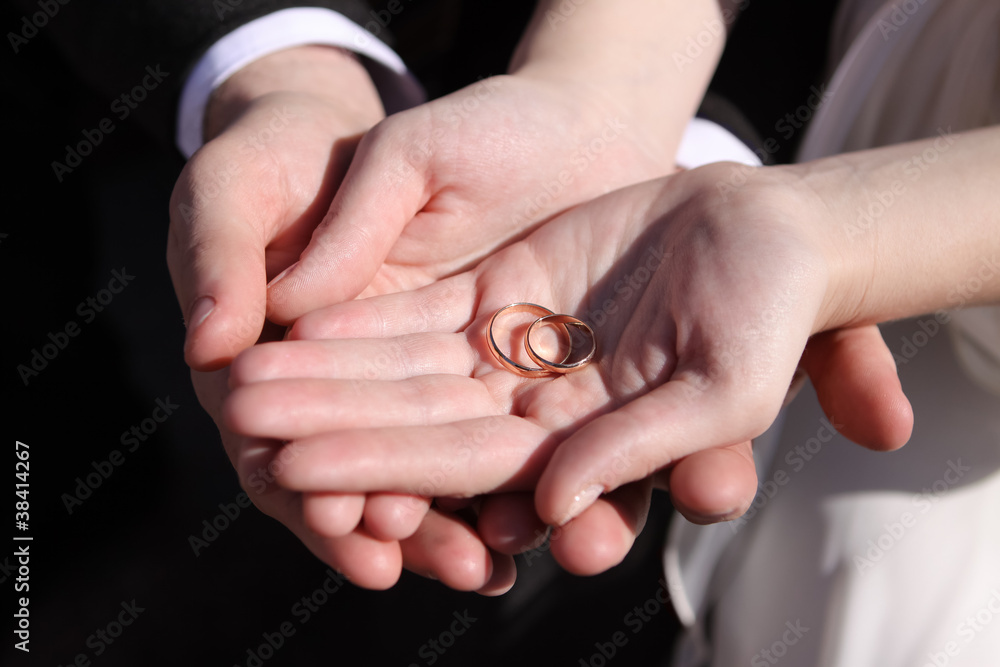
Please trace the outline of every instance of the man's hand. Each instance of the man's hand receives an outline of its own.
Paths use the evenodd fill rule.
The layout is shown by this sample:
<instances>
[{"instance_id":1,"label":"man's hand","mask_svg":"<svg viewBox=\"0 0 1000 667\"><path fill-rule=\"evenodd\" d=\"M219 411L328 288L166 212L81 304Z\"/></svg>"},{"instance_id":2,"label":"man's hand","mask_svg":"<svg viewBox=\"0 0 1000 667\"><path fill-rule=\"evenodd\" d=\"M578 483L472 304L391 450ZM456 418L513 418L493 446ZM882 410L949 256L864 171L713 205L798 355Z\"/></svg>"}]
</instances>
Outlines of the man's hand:
<instances>
[{"instance_id":1,"label":"man's hand","mask_svg":"<svg viewBox=\"0 0 1000 667\"><path fill-rule=\"evenodd\" d=\"M264 325L266 280L296 260L318 222L324 217L362 134L385 116L378 96L364 68L348 53L325 47L300 47L266 57L242 69L217 90L208 108L205 127L207 142L189 161L178 180L171 199L171 221L167 257L173 283L189 330L184 353L191 368L203 371L218 369L256 341Z\"/></svg>"},{"instance_id":2,"label":"man's hand","mask_svg":"<svg viewBox=\"0 0 1000 667\"><path fill-rule=\"evenodd\" d=\"M269 318L287 324L309 311L353 298L416 288L472 265L559 212L621 186L672 172L673 153L634 119L627 106L584 84L517 75L488 78L450 95L386 119L365 136L339 192L300 260L269 286Z\"/></svg>"},{"instance_id":3,"label":"man's hand","mask_svg":"<svg viewBox=\"0 0 1000 667\"><path fill-rule=\"evenodd\" d=\"M396 581L403 565L422 574L430 574L456 588L494 594L507 589L514 579L511 557L490 552L467 526L430 509L428 500L384 494L296 494L276 487L270 474L284 463L272 455L276 444L261 440L250 442L227 431L218 409L227 393L228 370L206 372L226 365L238 352L254 344L264 328L266 281L298 258L316 225L326 212L362 134L383 117L380 101L364 69L353 57L335 48L304 47L281 52L257 61L232 77L214 94L205 123L206 144L185 167L173 192L168 263L188 328L185 352L200 401L219 426L223 441L245 489L257 506L290 528L312 552L365 588L386 588Z\"/></svg>"},{"instance_id":4,"label":"man's hand","mask_svg":"<svg viewBox=\"0 0 1000 667\"><path fill-rule=\"evenodd\" d=\"M192 378L199 400L220 427L223 444L237 471L241 485L258 508L290 529L315 556L346 575L355 585L371 589L385 589L396 583L404 566L418 574L431 576L456 589L477 591L487 596L505 592L513 584L515 573L512 557L489 550L469 526L452 515L425 506L413 508L408 497L392 504L393 516L385 518L391 525L393 517L414 525L407 537L398 539L378 537L365 527L356 525L363 508L370 513L373 502L378 505L379 494L369 495L367 503L364 494L303 494L286 490L275 484L275 476L295 459L297 451L264 439L240 437L225 428L221 414L223 396L227 395L228 369L209 373L192 372ZM344 528L335 536L314 529L328 524L325 508ZM313 504L312 511L305 507L309 498ZM310 516L310 511L324 516Z\"/></svg>"}]
</instances>

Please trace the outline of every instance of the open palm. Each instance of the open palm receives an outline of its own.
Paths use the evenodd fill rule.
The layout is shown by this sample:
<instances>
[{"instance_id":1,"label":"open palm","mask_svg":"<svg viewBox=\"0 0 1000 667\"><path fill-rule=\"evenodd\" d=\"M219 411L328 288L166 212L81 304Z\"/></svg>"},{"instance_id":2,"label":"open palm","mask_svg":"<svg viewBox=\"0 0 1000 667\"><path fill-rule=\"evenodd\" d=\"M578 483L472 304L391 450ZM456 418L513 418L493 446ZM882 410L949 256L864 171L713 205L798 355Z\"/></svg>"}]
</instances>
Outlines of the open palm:
<instances>
[{"instance_id":1,"label":"open palm","mask_svg":"<svg viewBox=\"0 0 1000 667\"><path fill-rule=\"evenodd\" d=\"M656 146L615 102L579 84L560 84L515 75L491 77L442 98L387 118L365 136L338 193L297 264L269 287L269 312L276 321L289 322L312 310L354 298L416 288L474 264L558 212L622 186L671 172L674 146Z\"/></svg>"},{"instance_id":2,"label":"open palm","mask_svg":"<svg viewBox=\"0 0 1000 667\"><path fill-rule=\"evenodd\" d=\"M226 408L233 429L254 436L293 440L300 453L278 478L286 488L312 492L392 491L426 496L462 496L536 489L537 515L547 524L562 524L588 508L600 494L619 489L632 494L619 526L624 535L640 526L649 487L637 494L627 486L679 461L712 460L712 467L691 465L691 476L715 476L710 490L689 484L681 505L720 508L717 517L737 516L752 498L753 476L748 441L766 429L779 409L809 336L827 324L822 310L828 285L828 259L822 254L822 220L806 227L793 214L811 204L793 190L777 197L754 192L724 207L711 195L727 167L718 165L618 191L567 213L468 272L415 291L345 303L302 317L290 337L310 340L264 345L239 357L232 372L238 386ZM530 301L579 316L594 326L601 352L598 361L578 372L561 377L524 380L499 367L485 345L485 328L494 311L512 301ZM682 486L672 483L675 500Z\"/></svg>"}]
</instances>

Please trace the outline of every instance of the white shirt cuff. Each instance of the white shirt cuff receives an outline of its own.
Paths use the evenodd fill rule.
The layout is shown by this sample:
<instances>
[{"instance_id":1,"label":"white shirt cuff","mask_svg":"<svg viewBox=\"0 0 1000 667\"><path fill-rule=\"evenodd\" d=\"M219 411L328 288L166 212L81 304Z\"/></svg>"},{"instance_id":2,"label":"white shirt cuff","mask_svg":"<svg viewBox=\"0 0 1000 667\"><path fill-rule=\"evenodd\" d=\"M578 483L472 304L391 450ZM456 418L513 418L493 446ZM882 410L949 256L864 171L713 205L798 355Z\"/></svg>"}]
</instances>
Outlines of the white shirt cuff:
<instances>
[{"instance_id":1,"label":"white shirt cuff","mask_svg":"<svg viewBox=\"0 0 1000 667\"><path fill-rule=\"evenodd\" d=\"M750 148L728 131L716 123L697 117L690 120L682 139L675 160L678 166L689 169L720 161L731 161L750 166L761 166L761 160Z\"/></svg>"},{"instance_id":2,"label":"white shirt cuff","mask_svg":"<svg viewBox=\"0 0 1000 667\"><path fill-rule=\"evenodd\" d=\"M255 60L280 50L307 44L316 44L341 47L367 57L379 65L369 70L388 114L421 103L425 97L422 89L400 58L391 48L364 29L337 12L325 8L301 7L281 10L244 24L215 43L199 60L187 78L180 97L176 131L176 143L185 157L190 157L204 142L202 131L204 114L210 94L233 74Z\"/></svg>"}]
</instances>

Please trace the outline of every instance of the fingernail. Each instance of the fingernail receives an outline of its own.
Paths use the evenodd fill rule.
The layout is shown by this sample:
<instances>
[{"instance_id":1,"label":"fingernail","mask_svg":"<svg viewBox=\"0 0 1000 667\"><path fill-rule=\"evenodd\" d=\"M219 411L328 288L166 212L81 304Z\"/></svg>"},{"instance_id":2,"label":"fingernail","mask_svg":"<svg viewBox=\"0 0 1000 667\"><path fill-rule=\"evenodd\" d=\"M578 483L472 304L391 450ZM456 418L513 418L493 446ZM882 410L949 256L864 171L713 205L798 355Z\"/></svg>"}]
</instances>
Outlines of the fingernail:
<instances>
[{"instance_id":1,"label":"fingernail","mask_svg":"<svg viewBox=\"0 0 1000 667\"><path fill-rule=\"evenodd\" d=\"M595 484L588 487L575 496L566 513L558 523L559 526L563 526L581 513L595 501L604 491L603 485Z\"/></svg>"},{"instance_id":2,"label":"fingernail","mask_svg":"<svg viewBox=\"0 0 1000 667\"><path fill-rule=\"evenodd\" d=\"M269 288L273 286L285 278L289 274L300 264L296 262L291 265L281 272L270 281L267 286Z\"/></svg>"},{"instance_id":3,"label":"fingernail","mask_svg":"<svg viewBox=\"0 0 1000 667\"><path fill-rule=\"evenodd\" d=\"M212 312L216 305L216 301L211 296L206 296L198 299L195 303L191 310L187 325L188 330L197 328Z\"/></svg>"}]
</instances>

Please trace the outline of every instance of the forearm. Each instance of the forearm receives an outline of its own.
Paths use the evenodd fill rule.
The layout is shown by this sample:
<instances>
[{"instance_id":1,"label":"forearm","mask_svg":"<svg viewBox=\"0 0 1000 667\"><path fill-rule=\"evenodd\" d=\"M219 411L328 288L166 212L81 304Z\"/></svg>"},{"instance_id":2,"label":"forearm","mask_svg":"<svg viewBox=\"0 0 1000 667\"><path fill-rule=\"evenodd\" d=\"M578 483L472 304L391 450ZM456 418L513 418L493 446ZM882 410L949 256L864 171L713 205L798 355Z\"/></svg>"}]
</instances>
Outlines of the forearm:
<instances>
[{"instance_id":1,"label":"forearm","mask_svg":"<svg viewBox=\"0 0 1000 667\"><path fill-rule=\"evenodd\" d=\"M657 136L669 150L676 148L684 128L698 106L723 50L726 32L735 18L738 3L727 0L594 0L571 2L564 0L542 0L513 57L510 68L511 73L574 82L589 86L609 104L625 111L633 122L657 130Z\"/></svg>"},{"instance_id":2,"label":"forearm","mask_svg":"<svg viewBox=\"0 0 1000 667\"><path fill-rule=\"evenodd\" d=\"M247 108L250 103L266 95L277 93L293 93L306 94L329 100L351 114L377 122L384 114L379 95L365 68L352 53L339 48L307 45L277 52L254 61L225 81L211 96L205 115L204 135L207 140L217 135Z\"/></svg>"},{"instance_id":3,"label":"forearm","mask_svg":"<svg viewBox=\"0 0 1000 667\"><path fill-rule=\"evenodd\" d=\"M1000 302L1000 159L1000 126L959 134L940 133L936 138L840 156L786 168L803 184L817 193L834 223L825 230L832 270L823 328L853 324L879 322L943 309Z\"/></svg>"}]
</instances>

